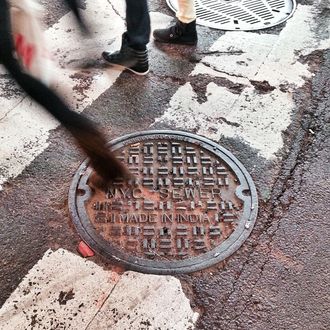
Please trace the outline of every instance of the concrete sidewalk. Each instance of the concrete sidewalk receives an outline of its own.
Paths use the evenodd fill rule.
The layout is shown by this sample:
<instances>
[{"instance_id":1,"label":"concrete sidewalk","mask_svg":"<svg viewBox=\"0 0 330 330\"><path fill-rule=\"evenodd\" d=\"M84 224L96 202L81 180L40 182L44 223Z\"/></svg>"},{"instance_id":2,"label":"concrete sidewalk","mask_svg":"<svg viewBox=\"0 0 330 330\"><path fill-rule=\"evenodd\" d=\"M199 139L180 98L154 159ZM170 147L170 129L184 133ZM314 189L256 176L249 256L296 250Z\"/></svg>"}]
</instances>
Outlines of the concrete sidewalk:
<instances>
[{"instance_id":1,"label":"concrete sidewalk","mask_svg":"<svg viewBox=\"0 0 330 330\"><path fill-rule=\"evenodd\" d=\"M67 251L60 249L54 252L49 249L43 257L31 270L0 310L0 330L44 329L87 329L91 330L102 329L134 330L141 329L193 329L199 315L191 309L189 301L184 294L179 279L169 276L146 275L133 272L126 272L121 275L111 271L104 270L99 266Z\"/></svg>"}]
</instances>

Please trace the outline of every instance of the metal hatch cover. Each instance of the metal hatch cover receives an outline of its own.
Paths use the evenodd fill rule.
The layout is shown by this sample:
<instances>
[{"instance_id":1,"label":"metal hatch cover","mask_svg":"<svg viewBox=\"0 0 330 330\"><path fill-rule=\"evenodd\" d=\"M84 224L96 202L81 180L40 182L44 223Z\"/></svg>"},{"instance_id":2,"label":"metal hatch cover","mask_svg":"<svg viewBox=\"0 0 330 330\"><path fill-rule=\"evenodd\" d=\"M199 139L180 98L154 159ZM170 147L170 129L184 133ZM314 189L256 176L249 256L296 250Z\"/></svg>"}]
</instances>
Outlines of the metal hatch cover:
<instances>
[{"instance_id":1,"label":"metal hatch cover","mask_svg":"<svg viewBox=\"0 0 330 330\"><path fill-rule=\"evenodd\" d=\"M74 176L69 193L69 208L74 223L81 238L94 250L109 259L118 262L126 268L146 273L163 274L190 273L211 266L231 255L240 247L250 234L256 220L258 205L256 189L250 176L242 164L228 151L219 145L203 137L181 131L146 131L124 136L111 142L111 147L119 159L125 163L134 175L134 179L129 181L116 181L107 187L106 191L94 190L89 186L89 178L93 171L88 164L88 159L83 162Z\"/></svg>"},{"instance_id":2,"label":"metal hatch cover","mask_svg":"<svg viewBox=\"0 0 330 330\"><path fill-rule=\"evenodd\" d=\"M296 6L296 0L195 0L197 20L198 24L221 30L240 30L245 31L265 29L282 23L292 16ZM167 0L168 5L174 12L178 12L178 0Z\"/></svg>"}]
</instances>

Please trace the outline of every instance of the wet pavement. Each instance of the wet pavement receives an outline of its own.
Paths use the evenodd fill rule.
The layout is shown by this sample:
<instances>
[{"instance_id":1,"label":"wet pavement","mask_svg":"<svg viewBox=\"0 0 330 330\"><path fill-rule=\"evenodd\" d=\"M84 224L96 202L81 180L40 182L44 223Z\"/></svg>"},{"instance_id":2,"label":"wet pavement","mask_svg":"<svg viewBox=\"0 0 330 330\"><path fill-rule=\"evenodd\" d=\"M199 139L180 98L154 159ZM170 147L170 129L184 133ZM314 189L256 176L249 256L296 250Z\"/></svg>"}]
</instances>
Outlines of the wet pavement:
<instances>
[{"instance_id":1,"label":"wet pavement","mask_svg":"<svg viewBox=\"0 0 330 330\"><path fill-rule=\"evenodd\" d=\"M330 158L329 129L329 84L328 73L330 60L329 53L324 55L324 62L310 87L309 109L302 120L300 132L296 136L291 152L283 163L283 169L273 189L270 200L263 207L263 211L259 213L259 220L250 240L241 250L218 267L190 276L179 277L188 282L195 306L202 307L202 315L197 325L197 329L327 329L329 325L329 290L327 280L329 269L329 238L326 234L329 230L328 203L330 196L327 190Z\"/></svg>"},{"instance_id":2,"label":"wet pavement","mask_svg":"<svg viewBox=\"0 0 330 330\"><path fill-rule=\"evenodd\" d=\"M295 16L287 23L258 33L238 34L239 38L233 41L236 48L228 51L227 58L216 60L211 56L221 57L222 48L232 37L225 32L199 27L199 42L197 48L150 44L151 72L143 78L124 72L105 90L87 105L77 102L81 110L103 128L109 139L133 132L150 129L181 129L209 137L231 151L244 165L252 176L258 191L260 208L256 225L250 237L237 252L216 266L193 274L177 276L192 308L200 315L195 327L201 329L328 329L330 325L328 276L329 270L329 200L330 126L329 110L330 52L321 44L329 39L328 25L330 9L326 2L298 1L300 5ZM69 188L73 175L84 158L62 127L51 127L46 146L34 155L32 162L23 166L24 170L8 180L0 193L0 268L1 306L5 302L31 268L40 260L48 249L56 250L60 248L76 253L79 237L69 216L67 201ZM284 44L290 36L280 32L288 28L288 33L312 20L313 14L317 18L311 29L312 38L298 44L288 68L284 61L276 68L276 52L269 56L273 43ZM248 46L250 41L265 48L267 61L264 74L262 63L256 62L263 53L255 55ZM46 23L54 24L67 12L48 4L53 11L48 11ZM89 259L106 270L117 273L119 269L98 255ZM161 1L150 4L151 12L173 15ZM246 52L253 63L247 67L237 57ZM23 145L27 150L40 142L37 137ZM19 93L15 89L0 97L8 98ZM64 57L60 59L66 64L75 57ZM242 109L252 110L245 117ZM16 163L25 164L19 155ZM100 45L95 51L96 55L104 47ZM254 65L258 66L257 74L253 72ZM5 162L0 171L6 172ZM270 119L263 122L269 113ZM223 41L214 46L218 39ZM203 68L196 66L205 63ZM249 126L252 117L255 121ZM234 112L225 111L234 108Z\"/></svg>"}]
</instances>

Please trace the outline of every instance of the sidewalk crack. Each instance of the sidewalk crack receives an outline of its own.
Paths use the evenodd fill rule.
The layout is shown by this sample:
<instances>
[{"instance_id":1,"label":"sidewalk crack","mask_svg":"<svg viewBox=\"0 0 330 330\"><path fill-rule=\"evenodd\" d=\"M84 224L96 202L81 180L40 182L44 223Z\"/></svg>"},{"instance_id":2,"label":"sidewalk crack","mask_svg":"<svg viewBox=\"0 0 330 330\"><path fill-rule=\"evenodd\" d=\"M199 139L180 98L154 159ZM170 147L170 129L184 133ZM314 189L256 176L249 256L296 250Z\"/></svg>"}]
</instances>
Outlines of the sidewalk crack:
<instances>
[{"instance_id":1,"label":"sidewalk crack","mask_svg":"<svg viewBox=\"0 0 330 330\"><path fill-rule=\"evenodd\" d=\"M239 50L235 51L213 51L199 52L196 54L201 55L220 55L218 56L223 55L240 55L246 53L246 52Z\"/></svg>"},{"instance_id":2,"label":"sidewalk crack","mask_svg":"<svg viewBox=\"0 0 330 330\"><path fill-rule=\"evenodd\" d=\"M240 127L241 125L239 123L230 121L228 120L224 117L218 117L218 119L222 121L226 124L230 126L236 127Z\"/></svg>"},{"instance_id":3,"label":"sidewalk crack","mask_svg":"<svg viewBox=\"0 0 330 330\"><path fill-rule=\"evenodd\" d=\"M246 76L230 73L227 72L222 70L217 69L216 67L208 63L202 62L202 64L206 66L207 67L208 67L217 72L225 74L232 77L241 78L249 80Z\"/></svg>"},{"instance_id":4,"label":"sidewalk crack","mask_svg":"<svg viewBox=\"0 0 330 330\"><path fill-rule=\"evenodd\" d=\"M113 11L114 11L116 15L120 17L121 19L125 21L125 18L121 16L119 12L114 6L111 1L112 0L107 0L107 1L111 7Z\"/></svg>"},{"instance_id":5,"label":"sidewalk crack","mask_svg":"<svg viewBox=\"0 0 330 330\"><path fill-rule=\"evenodd\" d=\"M99 313L100 311L108 300L111 295L116 287L119 281L117 281L112 288L107 296L104 300L102 304L96 312L84 330L88 330L91 324L92 324L96 317Z\"/></svg>"},{"instance_id":6,"label":"sidewalk crack","mask_svg":"<svg viewBox=\"0 0 330 330\"><path fill-rule=\"evenodd\" d=\"M24 97L20 100L9 110L1 117L0 118L0 123L6 118L7 118L10 113L17 107L25 100L26 96L22 96Z\"/></svg>"}]
</instances>

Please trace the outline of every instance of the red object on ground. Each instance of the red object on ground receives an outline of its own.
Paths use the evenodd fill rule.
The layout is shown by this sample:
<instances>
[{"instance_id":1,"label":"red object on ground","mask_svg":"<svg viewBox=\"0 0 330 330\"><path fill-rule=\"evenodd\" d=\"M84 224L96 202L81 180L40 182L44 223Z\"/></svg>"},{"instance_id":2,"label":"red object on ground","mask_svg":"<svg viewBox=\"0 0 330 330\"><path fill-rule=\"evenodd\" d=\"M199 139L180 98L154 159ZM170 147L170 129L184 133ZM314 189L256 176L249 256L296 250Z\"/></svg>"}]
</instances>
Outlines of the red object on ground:
<instances>
[{"instance_id":1,"label":"red object on ground","mask_svg":"<svg viewBox=\"0 0 330 330\"><path fill-rule=\"evenodd\" d=\"M78 252L82 255L81 256L85 258L94 256L95 254L93 250L83 241L80 241L80 242L77 248Z\"/></svg>"}]
</instances>

